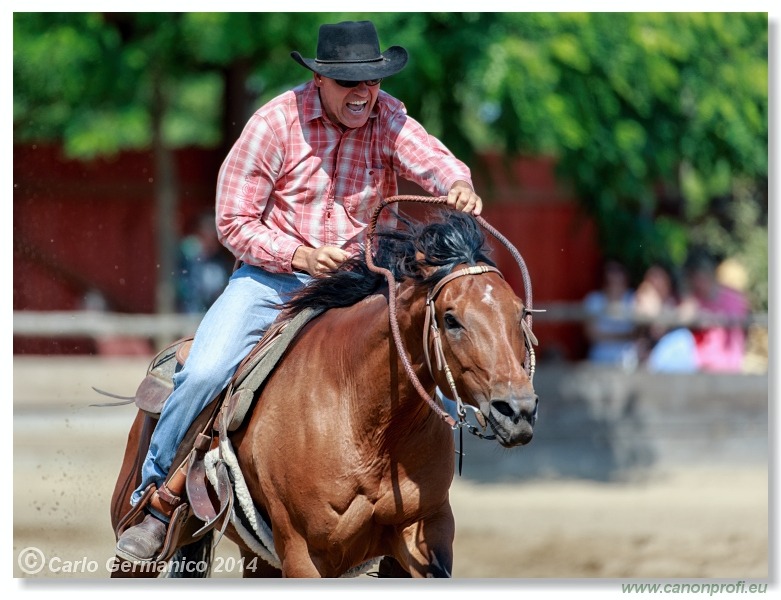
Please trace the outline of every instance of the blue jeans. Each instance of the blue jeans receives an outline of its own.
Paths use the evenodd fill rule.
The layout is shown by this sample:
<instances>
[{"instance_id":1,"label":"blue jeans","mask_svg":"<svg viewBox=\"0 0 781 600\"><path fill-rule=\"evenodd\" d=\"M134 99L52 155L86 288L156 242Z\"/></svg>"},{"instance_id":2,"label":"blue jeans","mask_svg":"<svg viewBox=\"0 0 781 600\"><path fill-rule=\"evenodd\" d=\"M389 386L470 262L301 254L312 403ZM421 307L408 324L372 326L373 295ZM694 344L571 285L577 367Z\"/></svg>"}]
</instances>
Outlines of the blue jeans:
<instances>
[{"instance_id":1,"label":"blue jeans","mask_svg":"<svg viewBox=\"0 0 781 600\"><path fill-rule=\"evenodd\" d=\"M246 357L275 319L279 311L272 303L284 302L312 278L304 273L284 274L270 273L258 267L244 265L233 273L224 291L204 316L197 330L185 366L173 376L174 389L165 404L150 441L150 447L142 468L142 481L131 497L131 504L136 505L145 489L151 482L159 487L165 480L182 439L197 416L227 385L242 360Z\"/></svg>"}]
</instances>

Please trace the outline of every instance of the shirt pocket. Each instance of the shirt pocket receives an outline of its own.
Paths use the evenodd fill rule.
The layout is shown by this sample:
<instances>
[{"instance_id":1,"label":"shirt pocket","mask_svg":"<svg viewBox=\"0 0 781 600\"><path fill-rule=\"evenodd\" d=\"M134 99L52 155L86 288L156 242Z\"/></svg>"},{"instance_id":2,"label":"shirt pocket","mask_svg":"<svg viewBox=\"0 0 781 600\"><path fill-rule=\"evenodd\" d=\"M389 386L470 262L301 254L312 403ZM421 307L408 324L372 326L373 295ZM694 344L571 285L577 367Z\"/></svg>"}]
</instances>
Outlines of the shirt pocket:
<instances>
[{"instance_id":1,"label":"shirt pocket","mask_svg":"<svg viewBox=\"0 0 781 600\"><path fill-rule=\"evenodd\" d=\"M345 208L350 218L363 223L367 223L371 217L371 212L382 199L387 168L381 163L367 159L355 168L351 178L354 186L351 193L345 200Z\"/></svg>"}]
</instances>

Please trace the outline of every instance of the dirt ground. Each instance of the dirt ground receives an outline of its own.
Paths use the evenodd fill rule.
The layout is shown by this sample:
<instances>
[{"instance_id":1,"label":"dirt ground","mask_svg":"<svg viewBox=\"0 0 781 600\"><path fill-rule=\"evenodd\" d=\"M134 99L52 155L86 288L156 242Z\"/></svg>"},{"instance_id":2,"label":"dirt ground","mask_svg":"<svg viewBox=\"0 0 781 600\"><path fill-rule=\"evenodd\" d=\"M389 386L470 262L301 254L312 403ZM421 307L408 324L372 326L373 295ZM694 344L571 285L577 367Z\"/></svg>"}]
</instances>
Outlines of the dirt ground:
<instances>
[{"instance_id":1,"label":"dirt ground","mask_svg":"<svg viewBox=\"0 0 781 600\"><path fill-rule=\"evenodd\" d=\"M675 578L716 578L728 580L754 580L769 577L768 473L766 465L758 464L738 468L715 465L660 470L642 481L611 483L583 480L535 481L484 484L456 478L450 495L457 523L454 576L460 578L500 578L506 580L604 578L670 579ZM83 362L40 363L29 359L14 359L13 503L13 577L107 579L106 563L113 555L114 540L109 521L109 502L134 408L90 408L89 403L104 401L89 388L93 385L121 393L133 392L145 367L145 362L115 362L101 367ZM238 555L232 542L224 540L216 548L224 569L213 577L239 577L238 570L227 568Z\"/></svg>"}]
</instances>

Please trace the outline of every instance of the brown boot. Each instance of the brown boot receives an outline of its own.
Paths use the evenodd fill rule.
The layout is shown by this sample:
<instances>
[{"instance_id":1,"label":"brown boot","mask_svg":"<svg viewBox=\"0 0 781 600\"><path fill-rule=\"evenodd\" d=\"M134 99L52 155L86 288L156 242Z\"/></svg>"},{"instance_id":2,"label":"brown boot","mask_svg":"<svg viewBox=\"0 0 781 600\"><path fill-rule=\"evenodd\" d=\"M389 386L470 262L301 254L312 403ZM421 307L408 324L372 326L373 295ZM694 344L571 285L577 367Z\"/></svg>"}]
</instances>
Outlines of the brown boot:
<instances>
[{"instance_id":1,"label":"brown boot","mask_svg":"<svg viewBox=\"0 0 781 600\"><path fill-rule=\"evenodd\" d=\"M183 462L176 470L168 483L162 483L151 495L148 502L153 511L149 511L141 523L124 531L116 544L116 556L132 562L142 562L154 559L160 552L164 543L168 525L154 515L154 511L166 518L170 518L182 499L180 495L185 487L188 459Z\"/></svg>"},{"instance_id":2,"label":"brown boot","mask_svg":"<svg viewBox=\"0 0 781 600\"><path fill-rule=\"evenodd\" d=\"M116 556L135 563L152 560L156 557L162 548L167 528L167 524L151 514L147 515L141 523L126 530L119 539L116 546Z\"/></svg>"}]
</instances>

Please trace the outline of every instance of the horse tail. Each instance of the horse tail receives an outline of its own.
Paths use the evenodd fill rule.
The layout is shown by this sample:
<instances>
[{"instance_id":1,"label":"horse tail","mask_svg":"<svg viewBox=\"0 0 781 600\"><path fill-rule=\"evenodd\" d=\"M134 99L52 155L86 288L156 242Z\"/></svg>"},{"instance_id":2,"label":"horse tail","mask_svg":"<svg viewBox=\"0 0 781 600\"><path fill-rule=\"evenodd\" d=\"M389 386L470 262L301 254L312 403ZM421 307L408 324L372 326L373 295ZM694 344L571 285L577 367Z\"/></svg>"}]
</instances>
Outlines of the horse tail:
<instances>
[{"instance_id":1,"label":"horse tail","mask_svg":"<svg viewBox=\"0 0 781 600\"><path fill-rule=\"evenodd\" d=\"M213 544L214 536L213 532L209 532L200 539L194 542L180 547L170 560L167 573L167 578L206 578L210 575L213 557Z\"/></svg>"}]
</instances>

